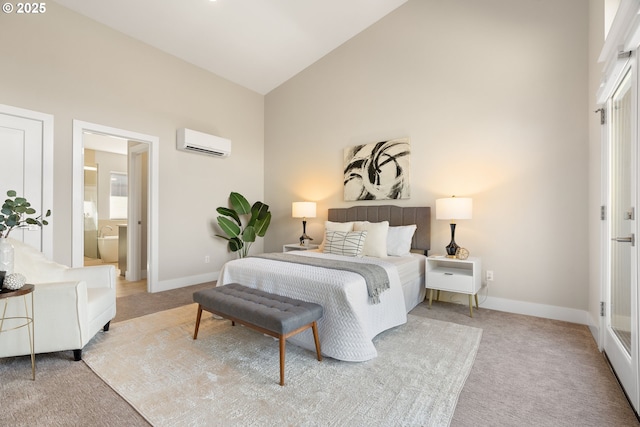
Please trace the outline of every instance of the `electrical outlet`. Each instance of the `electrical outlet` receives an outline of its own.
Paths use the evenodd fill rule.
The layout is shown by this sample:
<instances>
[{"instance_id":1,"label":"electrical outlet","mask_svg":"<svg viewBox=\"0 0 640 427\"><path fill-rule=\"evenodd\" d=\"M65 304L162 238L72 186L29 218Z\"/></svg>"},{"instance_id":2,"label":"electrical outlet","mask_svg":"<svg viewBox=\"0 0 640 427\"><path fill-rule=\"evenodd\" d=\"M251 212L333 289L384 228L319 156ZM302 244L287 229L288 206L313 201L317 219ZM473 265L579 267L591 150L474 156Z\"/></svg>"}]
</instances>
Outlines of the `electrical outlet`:
<instances>
[{"instance_id":1,"label":"electrical outlet","mask_svg":"<svg viewBox=\"0 0 640 427\"><path fill-rule=\"evenodd\" d=\"M208 255L207 254L204 258L204 262L206 263L210 263L210 256Z\"/></svg>"},{"instance_id":2,"label":"electrical outlet","mask_svg":"<svg viewBox=\"0 0 640 427\"><path fill-rule=\"evenodd\" d=\"M487 282L495 280L494 279L494 274L492 270L487 270L486 273L486 280Z\"/></svg>"}]
</instances>

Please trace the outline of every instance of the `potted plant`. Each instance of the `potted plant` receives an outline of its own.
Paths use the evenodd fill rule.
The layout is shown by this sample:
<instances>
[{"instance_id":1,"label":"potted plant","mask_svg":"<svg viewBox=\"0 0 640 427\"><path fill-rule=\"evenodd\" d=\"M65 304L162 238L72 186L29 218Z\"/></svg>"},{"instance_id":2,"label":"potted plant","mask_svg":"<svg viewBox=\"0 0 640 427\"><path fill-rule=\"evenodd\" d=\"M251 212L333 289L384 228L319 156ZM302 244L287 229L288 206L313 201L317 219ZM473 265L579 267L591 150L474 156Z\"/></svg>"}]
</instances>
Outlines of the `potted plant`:
<instances>
[{"instance_id":1,"label":"potted plant","mask_svg":"<svg viewBox=\"0 0 640 427\"><path fill-rule=\"evenodd\" d=\"M247 256L251 246L255 241L257 237L264 237L271 221L271 212L269 212L269 206L259 201L251 205L244 196L236 192L231 192L229 199L231 208L225 207L216 208L218 213L217 223L226 235L215 235L228 241L228 247L231 252L237 252L239 257L242 258ZM249 215L249 218L244 226L242 218Z\"/></svg>"},{"instance_id":2,"label":"potted plant","mask_svg":"<svg viewBox=\"0 0 640 427\"><path fill-rule=\"evenodd\" d=\"M22 197L17 197L17 193L13 189L6 192L8 197L4 202L0 211L0 271L5 271L7 275L13 273L13 247L6 239L14 228L25 228L31 226L36 226L41 227L48 224L47 220L43 218L42 214L34 217L36 211L26 199ZM46 213L45 218L51 216L51 212L49 209Z\"/></svg>"},{"instance_id":3,"label":"potted plant","mask_svg":"<svg viewBox=\"0 0 640 427\"><path fill-rule=\"evenodd\" d=\"M27 217L27 215L35 215L36 211L26 199L18 196L15 190L10 190L6 193L9 198L5 200L0 211L0 238L4 238L9 237L10 232L15 228L24 228L33 225L41 227L48 224L47 220L42 218L42 214L36 217ZM48 210L45 217L51 216L51 210Z\"/></svg>"}]
</instances>

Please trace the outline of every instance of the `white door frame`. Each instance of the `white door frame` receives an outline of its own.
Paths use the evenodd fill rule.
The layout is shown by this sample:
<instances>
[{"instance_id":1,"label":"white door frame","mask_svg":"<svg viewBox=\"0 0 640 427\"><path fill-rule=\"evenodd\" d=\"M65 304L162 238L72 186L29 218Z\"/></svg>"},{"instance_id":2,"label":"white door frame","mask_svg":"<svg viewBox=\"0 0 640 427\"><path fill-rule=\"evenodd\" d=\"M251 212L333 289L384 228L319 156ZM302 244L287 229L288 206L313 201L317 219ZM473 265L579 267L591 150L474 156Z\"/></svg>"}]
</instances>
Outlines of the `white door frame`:
<instances>
[{"instance_id":1,"label":"white door frame","mask_svg":"<svg viewBox=\"0 0 640 427\"><path fill-rule=\"evenodd\" d=\"M53 115L20 108L2 104L0 104L0 114L8 115L41 122L42 126L42 210L52 209L52 224L55 217L55 210L53 207L53 158L54 152L53 148L54 134L54 119ZM48 259L54 260L53 243L53 226L46 226L41 229L42 235L42 245L41 250Z\"/></svg>"},{"instance_id":2,"label":"white door frame","mask_svg":"<svg viewBox=\"0 0 640 427\"><path fill-rule=\"evenodd\" d=\"M599 252L600 254L600 296L601 312L599 325L598 344L599 351L603 352L607 325L606 318L602 313L602 305L606 306L608 301L610 270L610 263L609 250L610 240L609 223L607 219L610 215L609 208L609 186L610 166L609 143L609 129L608 120L601 127L601 205L602 213L601 211L600 244ZM599 107L605 110L601 114L605 115L609 112L605 109L606 104L603 104Z\"/></svg>"},{"instance_id":3,"label":"white door frame","mask_svg":"<svg viewBox=\"0 0 640 427\"><path fill-rule=\"evenodd\" d=\"M73 199L72 222L72 266L79 267L83 265L84 249L84 212L83 208L84 192L83 176L84 158L84 152L83 133L87 132L116 137L147 144L149 148L149 173L148 196L147 281L147 292L154 292L158 290L158 234L159 227L158 218L159 150L159 137L82 121L73 119Z\"/></svg>"}]
</instances>

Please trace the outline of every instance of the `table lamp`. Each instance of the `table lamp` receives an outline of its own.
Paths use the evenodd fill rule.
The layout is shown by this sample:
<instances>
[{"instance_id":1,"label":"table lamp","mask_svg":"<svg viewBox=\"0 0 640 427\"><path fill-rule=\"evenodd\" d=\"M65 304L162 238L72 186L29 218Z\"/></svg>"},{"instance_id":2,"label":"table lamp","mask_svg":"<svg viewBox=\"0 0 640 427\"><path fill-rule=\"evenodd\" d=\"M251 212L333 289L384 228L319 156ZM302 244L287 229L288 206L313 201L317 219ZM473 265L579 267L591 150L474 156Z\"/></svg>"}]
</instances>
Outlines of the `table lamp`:
<instances>
[{"instance_id":1,"label":"table lamp","mask_svg":"<svg viewBox=\"0 0 640 427\"><path fill-rule=\"evenodd\" d=\"M302 225L303 223L303 232L299 239L300 239L300 245L304 246L306 242L313 239L306 234L306 218L316 218L316 202L292 202L292 218L303 218Z\"/></svg>"},{"instance_id":2,"label":"table lamp","mask_svg":"<svg viewBox=\"0 0 640 427\"><path fill-rule=\"evenodd\" d=\"M456 252L459 247L455 242L455 220L466 219L472 219L472 198L458 198L453 196L449 198L436 199L436 219L441 220L450 220L451 238L451 242L446 247L447 257L455 257Z\"/></svg>"}]
</instances>

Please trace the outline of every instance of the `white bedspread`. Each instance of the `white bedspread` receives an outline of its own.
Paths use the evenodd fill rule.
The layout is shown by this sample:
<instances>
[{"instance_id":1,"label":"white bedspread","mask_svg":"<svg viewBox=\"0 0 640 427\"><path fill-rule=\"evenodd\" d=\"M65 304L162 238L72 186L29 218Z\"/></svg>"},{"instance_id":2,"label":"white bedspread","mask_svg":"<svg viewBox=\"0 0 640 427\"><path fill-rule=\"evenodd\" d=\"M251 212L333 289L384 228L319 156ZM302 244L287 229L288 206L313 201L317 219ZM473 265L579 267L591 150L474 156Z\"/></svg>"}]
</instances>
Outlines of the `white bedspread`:
<instances>
[{"instance_id":1,"label":"white bedspread","mask_svg":"<svg viewBox=\"0 0 640 427\"><path fill-rule=\"evenodd\" d=\"M349 261L371 263L379 265L387 271L390 281L390 288L382 293L379 304L371 304L363 277L355 273L312 266L250 257L227 262L222 268L218 281L218 285L238 283L272 293L317 303L323 306L324 314L318 323L319 338L323 355L346 361L366 361L378 356L372 340L378 333L407 322L404 296L397 268L392 264L378 258L356 258L305 251L289 252L301 256L324 257ZM309 329L289 339L289 341L315 352L313 337Z\"/></svg>"}]
</instances>

